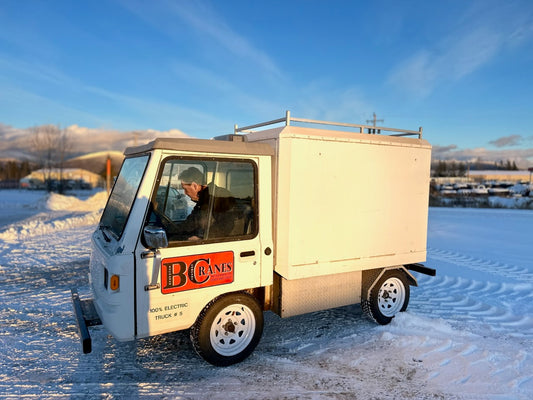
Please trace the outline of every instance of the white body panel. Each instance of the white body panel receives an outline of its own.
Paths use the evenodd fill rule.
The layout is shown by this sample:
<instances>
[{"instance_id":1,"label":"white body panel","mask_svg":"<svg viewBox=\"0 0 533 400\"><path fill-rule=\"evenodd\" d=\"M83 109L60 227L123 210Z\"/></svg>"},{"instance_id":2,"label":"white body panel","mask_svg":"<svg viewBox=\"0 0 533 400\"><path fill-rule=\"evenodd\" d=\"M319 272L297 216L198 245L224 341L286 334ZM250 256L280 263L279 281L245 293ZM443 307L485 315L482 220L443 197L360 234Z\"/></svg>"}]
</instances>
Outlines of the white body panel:
<instances>
[{"instance_id":1,"label":"white body panel","mask_svg":"<svg viewBox=\"0 0 533 400\"><path fill-rule=\"evenodd\" d=\"M249 134L248 140L268 143L274 147L277 157L275 169L274 204L275 271L287 279L296 279L426 261L426 247L430 159L431 147L425 140L399 137L340 132L290 126Z\"/></svg>"},{"instance_id":2,"label":"white body panel","mask_svg":"<svg viewBox=\"0 0 533 400\"><path fill-rule=\"evenodd\" d=\"M90 264L90 278L94 304L100 318L107 330L116 338L122 341L135 339L135 311L134 304L131 300L134 295L134 287L133 264L134 260L132 254L126 255L117 255L113 249L105 245L100 231L96 231L93 236L93 245ZM105 269L121 277L121 290L114 292L110 291L103 286Z\"/></svg>"},{"instance_id":3,"label":"white body panel","mask_svg":"<svg viewBox=\"0 0 533 400\"><path fill-rule=\"evenodd\" d=\"M123 235L117 242L113 238L109 243L105 240L101 231L97 230L93 235L90 268L91 286L94 297L94 305L106 329L118 340L133 340L135 336L135 304L132 300L135 296L134 284L135 280L134 271L135 262L134 255L135 245L140 232L148 203L148 197L140 196L135 202L131 211L128 223ZM109 290L109 285L104 286L104 282L109 282L109 276L116 275L120 277L120 289L116 291Z\"/></svg>"}]
</instances>

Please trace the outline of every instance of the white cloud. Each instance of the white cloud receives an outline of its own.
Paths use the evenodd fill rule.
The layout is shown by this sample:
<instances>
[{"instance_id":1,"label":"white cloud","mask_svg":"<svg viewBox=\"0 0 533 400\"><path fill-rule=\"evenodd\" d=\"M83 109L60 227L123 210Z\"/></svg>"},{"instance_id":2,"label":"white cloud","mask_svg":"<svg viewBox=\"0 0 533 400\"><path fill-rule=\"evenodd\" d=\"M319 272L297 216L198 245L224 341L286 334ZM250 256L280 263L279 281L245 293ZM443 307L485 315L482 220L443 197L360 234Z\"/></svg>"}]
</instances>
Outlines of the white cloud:
<instances>
[{"instance_id":1,"label":"white cloud","mask_svg":"<svg viewBox=\"0 0 533 400\"><path fill-rule=\"evenodd\" d=\"M406 60L395 69L391 73L388 79L388 83L407 91L418 97L425 97L431 93L440 74L439 65L432 61L432 54L427 51L422 50L410 58Z\"/></svg>"},{"instance_id":2,"label":"white cloud","mask_svg":"<svg viewBox=\"0 0 533 400\"><path fill-rule=\"evenodd\" d=\"M240 63L244 63L252 68L259 68L263 72L276 79L281 79L283 74L274 61L267 53L257 47L244 36L233 29L208 3L201 1L171 1L150 2L127 0L121 0L122 5L174 41L181 42L185 34L189 35L190 31L183 31L181 21L193 29L197 34L208 37L212 43L216 43L226 51L237 57ZM201 46L209 46L208 42L203 42Z\"/></svg>"},{"instance_id":3,"label":"white cloud","mask_svg":"<svg viewBox=\"0 0 533 400\"><path fill-rule=\"evenodd\" d=\"M495 140L493 140L489 142L490 144L500 148L503 147L519 145L523 142L523 137L520 135L509 135L511 136L502 137Z\"/></svg>"},{"instance_id":4,"label":"white cloud","mask_svg":"<svg viewBox=\"0 0 533 400\"><path fill-rule=\"evenodd\" d=\"M435 66L442 78L452 80L457 80L473 72L492 59L501 50L505 40L503 32L496 31L493 27L481 26L479 28L456 35L448 40L446 44L447 51L435 60Z\"/></svg>"},{"instance_id":5,"label":"white cloud","mask_svg":"<svg viewBox=\"0 0 533 400\"><path fill-rule=\"evenodd\" d=\"M158 137L165 137L186 138L191 137L177 129L173 129L166 131L149 130L127 131L123 131L104 129L81 127L77 125L72 125L67 128L71 139L75 147L75 152L90 152L110 150L122 151L129 146L144 144Z\"/></svg>"},{"instance_id":6,"label":"white cloud","mask_svg":"<svg viewBox=\"0 0 533 400\"><path fill-rule=\"evenodd\" d=\"M336 88L329 82L323 80L313 82L301 89L300 94L292 104L286 104L294 117L297 117L320 120L363 124L367 118L371 117L373 109L361 90L356 87Z\"/></svg>"},{"instance_id":7,"label":"white cloud","mask_svg":"<svg viewBox=\"0 0 533 400\"><path fill-rule=\"evenodd\" d=\"M67 131L72 144L72 152L78 154L83 154L104 151L116 151L123 152L126 147L136 145L140 145L148 142L158 137L173 138L189 138L190 136L177 129L171 129L166 131L150 130L123 131L101 128L90 128L77 125L72 125L65 128ZM32 150L30 145L32 133L31 128L23 129L14 128L0 123L0 158L7 158L16 154L22 159L32 159Z\"/></svg>"},{"instance_id":8,"label":"white cloud","mask_svg":"<svg viewBox=\"0 0 533 400\"><path fill-rule=\"evenodd\" d=\"M490 150L482 147L469 149L462 149L455 145L442 146L434 145L432 151L432 158L435 160L455 160L467 162L474 162L478 160L496 162L510 160L515 161L518 167L524 169L533 166L533 148L511 149L506 149Z\"/></svg>"},{"instance_id":9,"label":"white cloud","mask_svg":"<svg viewBox=\"0 0 533 400\"><path fill-rule=\"evenodd\" d=\"M231 82L217 75L210 70L187 63L175 61L173 65L173 70L176 75L190 83L194 83L197 87L206 89L215 96L228 100L231 99L232 104L241 105L248 112L262 115L276 113L280 110L279 106L275 103L265 98L255 96L248 91L243 91L242 87Z\"/></svg>"},{"instance_id":10,"label":"white cloud","mask_svg":"<svg viewBox=\"0 0 533 400\"><path fill-rule=\"evenodd\" d=\"M11 126L4 124L0 122L0 149L2 149L6 146L7 142L11 140L20 136L22 130L18 128L15 128Z\"/></svg>"},{"instance_id":11,"label":"white cloud","mask_svg":"<svg viewBox=\"0 0 533 400\"><path fill-rule=\"evenodd\" d=\"M403 91L420 98L428 97L440 84L457 81L478 70L491 61L509 47L515 47L528 40L532 40L533 35L531 10L524 13L520 8L499 2L482 2L474 4L462 18L458 18L459 26L438 42L425 48L420 49L408 57L391 70L387 82Z\"/></svg>"},{"instance_id":12,"label":"white cloud","mask_svg":"<svg viewBox=\"0 0 533 400\"><path fill-rule=\"evenodd\" d=\"M281 72L271 58L264 52L254 46L251 42L231 28L213 9L203 2L194 2L189 1L177 3L173 2L168 3L170 9L199 32L208 36L235 55L242 59L253 63L274 75L281 76Z\"/></svg>"}]
</instances>

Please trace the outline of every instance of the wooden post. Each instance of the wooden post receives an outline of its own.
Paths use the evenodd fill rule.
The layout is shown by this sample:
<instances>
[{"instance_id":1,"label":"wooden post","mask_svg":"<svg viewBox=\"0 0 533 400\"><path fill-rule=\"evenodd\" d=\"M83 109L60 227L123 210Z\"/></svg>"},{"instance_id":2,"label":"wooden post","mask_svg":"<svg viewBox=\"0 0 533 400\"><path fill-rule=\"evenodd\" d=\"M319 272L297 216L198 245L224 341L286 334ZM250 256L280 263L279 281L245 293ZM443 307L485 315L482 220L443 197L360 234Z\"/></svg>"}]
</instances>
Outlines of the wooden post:
<instances>
[{"instance_id":1,"label":"wooden post","mask_svg":"<svg viewBox=\"0 0 533 400\"><path fill-rule=\"evenodd\" d=\"M109 155L108 156L106 162L106 184L107 194L109 195L111 188L111 159Z\"/></svg>"}]
</instances>

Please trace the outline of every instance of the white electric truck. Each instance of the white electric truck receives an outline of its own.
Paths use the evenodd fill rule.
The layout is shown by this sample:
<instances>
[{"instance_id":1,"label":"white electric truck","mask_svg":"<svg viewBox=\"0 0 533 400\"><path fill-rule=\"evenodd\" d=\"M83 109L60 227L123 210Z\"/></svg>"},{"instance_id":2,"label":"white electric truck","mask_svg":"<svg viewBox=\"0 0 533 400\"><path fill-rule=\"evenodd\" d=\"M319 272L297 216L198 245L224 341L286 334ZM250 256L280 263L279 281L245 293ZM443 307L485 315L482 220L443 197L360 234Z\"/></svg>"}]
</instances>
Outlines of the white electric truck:
<instances>
[{"instance_id":1,"label":"white electric truck","mask_svg":"<svg viewBox=\"0 0 533 400\"><path fill-rule=\"evenodd\" d=\"M421 264L426 258L426 248L431 146L422 137L422 129L414 131L293 118L288 111L284 118L241 128L235 127L234 133L210 140L190 139L157 139L145 145L127 148L122 166L92 240L90 283L93 298L81 299L76 289L72 289L72 299L84 353L92 352L88 327L100 323L120 342L189 328L193 346L199 355L214 365L228 365L244 360L258 344L263 331L263 311L270 310L283 318L320 310L360 303L364 312L379 324L386 324L408 305L411 285L418 285L411 271L434 275L436 271Z\"/></svg>"}]
</instances>

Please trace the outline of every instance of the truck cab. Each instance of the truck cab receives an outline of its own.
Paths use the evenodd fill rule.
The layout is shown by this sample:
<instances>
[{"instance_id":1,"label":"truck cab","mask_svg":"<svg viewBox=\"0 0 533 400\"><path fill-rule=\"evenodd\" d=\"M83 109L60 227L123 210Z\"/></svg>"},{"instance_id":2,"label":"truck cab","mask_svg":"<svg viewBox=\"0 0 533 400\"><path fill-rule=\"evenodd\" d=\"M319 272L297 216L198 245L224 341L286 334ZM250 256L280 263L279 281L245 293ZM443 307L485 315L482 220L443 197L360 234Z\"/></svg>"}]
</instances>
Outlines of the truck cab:
<instances>
[{"instance_id":1,"label":"truck cab","mask_svg":"<svg viewBox=\"0 0 533 400\"><path fill-rule=\"evenodd\" d=\"M165 139L153 141L147 145L126 149L124 161L108 200L98 228L93 234L90 273L94 307L106 329L118 340L129 340L189 328L199 316L193 310L201 310L213 299L224 293L268 286L272 284L273 265L271 219L271 166L272 150L268 145L252 143L187 139ZM191 168L203 175L200 183L210 194L202 206L201 233L179 228L185 224L196 204L185 192L182 184L189 185L178 178Z\"/></svg>"}]
</instances>

